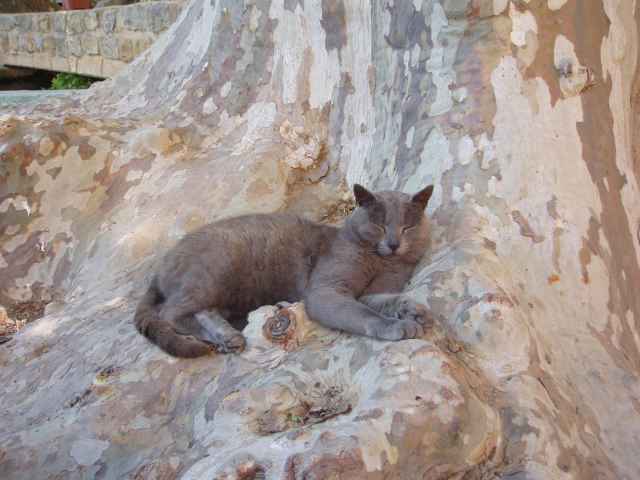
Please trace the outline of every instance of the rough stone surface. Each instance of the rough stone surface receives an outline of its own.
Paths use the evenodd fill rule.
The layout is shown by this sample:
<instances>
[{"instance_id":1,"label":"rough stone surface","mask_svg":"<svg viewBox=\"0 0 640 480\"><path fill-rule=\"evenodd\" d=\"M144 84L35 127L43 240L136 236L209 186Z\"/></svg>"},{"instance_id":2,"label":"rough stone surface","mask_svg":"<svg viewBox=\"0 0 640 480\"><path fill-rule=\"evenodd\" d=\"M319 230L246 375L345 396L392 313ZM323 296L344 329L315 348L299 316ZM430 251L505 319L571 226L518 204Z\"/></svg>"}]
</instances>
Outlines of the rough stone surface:
<instances>
[{"instance_id":1,"label":"rough stone surface","mask_svg":"<svg viewBox=\"0 0 640 480\"><path fill-rule=\"evenodd\" d=\"M0 118L0 304L5 306L50 300L42 318L27 325L0 349L0 478L363 479L564 480L640 478L640 295L640 168L636 135L640 106L637 26L640 2L515 2L501 1L329 2L190 0L176 24L122 73L82 94L2 110ZM439 323L421 339L391 344L325 330L308 321L300 304L287 309L292 329L284 341L269 340L275 310L267 305L252 314L245 330L249 348L241 355L172 360L133 331L132 314L157 261L180 236L213 219L250 212L289 210L315 219L338 220L349 205L349 184L413 191L430 182L437 186L429 210L433 239L406 292L430 307Z\"/></svg>"},{"instance_id":2,"label":"rough stone surface","mask_svg":"<svg viewBox=\"0 0 640 480\"><path fill-rule=\"evenodd\" d=\"M0 30L7 31L9 31L13 29L16 25L16 16L14 15L0 15Z\"/></svg>"},{"instance_id":3,"label":"rough stone surface","mask_svg":"<svg viewBox=\"0 0 640 480\"><path fill-rule=\"evenodd\" d=\"M119 55L118 50L118 41L116 37L102 37L99 41L99 50L101 55L106 58L111 59L118 59Z\"/></svg>"},{"instance_id":4,"label":"rough stone surface","mask_svg":"<svg viewBox=\"0 0 640 480\"><path fill-rule=\"evenodd\" d=\"M108 9L103 11L99 12L100 24L102 29L104 33L112 33L115 29L117 15L115 9Z\"/></svg>"},{"instance_id":5,"label":"rough stone surface","mask_svg":"<svg viewBox=\"0 0 640 480\"><path fill-rule=\"evenodd\" d=\"M98 26L98 17L96 11L92 11L87 13L84 17L84 22L86 30L91 31L95 30Z\"/></svg>"},{"instance_id":6,"label":"rough stone surface","mask_svg":"<svg viewBox=\"0 0 640 480\"><path fill-rule=\"evenodd\" d=\"M159 35L172 25L184 5L180 0L146 2L123 7L116 7L68 12L22 14L16 15L0 14L0 45L5 45L0 50L0 64L79 73L99 77L111 77L148 48Z\"/></svg>"},{"instance_id":7,"label":"rough stone surface","mask_svg":"<svg viewBox=\"0 0 640 480\"><path fill-rule=\"evenodd\" d=\"M51 28L51 18L47 16L43 16L45 17L38 18L37 21L38 31L45 33L49 32Z\"/></svg>"},{"instance_id":8,"label":"rough stone surface","mask_svg":"<svg viewBox=\"0 0 640 480\"><path fill-rule=\"evenodd\" d=\"M73 34L78 34L82 33L86 30L85 25L85 19L89 14L91 12L74 12L70 13L63 13L68 15L67 22L67 31Z\"/></svg>"},{"instance_id":9,"label":"rough stone surface","mask_svg":"<svg viewBox=\"0 0 640 480\"><path fill-rule=\"evenodd\" d=\"M98 55L99 51L98 45L98 41L97 37L91 34L84 34L81 41L82 50L85 54L92 55Z\"/></svg>"},{"instance_id":10,"label":"rough stone surface","mask_svg":"<svg viewBox=\"0 0 640 480\"><path fill-rule=\"evenodd\" d=\"M60 33L64 33L66 30L66 20L67 16L64 14L61 15L59 13L58 15L54 15L51 17L52 19L54 31ZM0 19L5 16L0 15Z\"/></svg>"}]
</instances>

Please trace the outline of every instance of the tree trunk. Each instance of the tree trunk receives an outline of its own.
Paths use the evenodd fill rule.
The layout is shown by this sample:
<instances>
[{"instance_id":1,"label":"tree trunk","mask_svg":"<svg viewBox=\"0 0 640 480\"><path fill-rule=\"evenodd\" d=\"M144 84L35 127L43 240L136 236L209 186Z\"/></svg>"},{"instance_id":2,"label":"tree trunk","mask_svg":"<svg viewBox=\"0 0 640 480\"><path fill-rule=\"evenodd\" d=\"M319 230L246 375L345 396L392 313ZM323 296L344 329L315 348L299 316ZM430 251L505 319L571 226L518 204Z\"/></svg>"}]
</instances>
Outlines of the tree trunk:
<instances>
[{"instance_id":1,"label":"tree trunk","mask_svg":"<svg viewBox=\"0 0 640 480\"><path fill-rule=\"evenodd\" d=\"M0 301L11 313L47 304L44 317L23 328L12 340L1 347L0 477L4 478L433 479L640 479L640 201L636 130L639 91L636 1L536 0L292 1L191 0L174 27L123 73L78 97L5 111L0 118L0 176ZM291 308L287 335L279 337L270 306L253 313L245 333L250 347L242 355L174 361L134 332L131 316L156 261L181 235L217 218L248 212L286 210L325 220L337 220L349 206L349 185L355 182L377 189L415 191L431 182L437 186L428 213L432 222L432 246L406 291L430 307L440 322L424 339L387 343L326 331L309 322L299 304Z\"/></svg>"}]
</instances>

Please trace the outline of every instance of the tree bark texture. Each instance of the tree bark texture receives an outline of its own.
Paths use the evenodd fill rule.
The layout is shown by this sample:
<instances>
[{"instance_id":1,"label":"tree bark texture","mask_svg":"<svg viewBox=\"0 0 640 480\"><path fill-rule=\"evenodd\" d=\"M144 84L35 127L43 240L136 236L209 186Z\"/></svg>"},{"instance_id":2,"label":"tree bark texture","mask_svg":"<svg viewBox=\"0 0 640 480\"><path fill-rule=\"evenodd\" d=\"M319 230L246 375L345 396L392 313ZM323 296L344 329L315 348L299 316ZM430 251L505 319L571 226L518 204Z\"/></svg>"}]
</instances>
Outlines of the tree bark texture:
<instances>
[{"instance_id":1,"label":"tree bark texture","mask_svg":"<svg viewBox=\"0 0 640 480\"><path fill-rule=\"evenodd\" d=\"M629 0L416 0L412 1L282 0L191 0L174 26L123 73L77 97L3 111L0 118L0 303L6 306L48 303L44 317L26 326L0 350L0 478L365 479L640 479L640 208L638 144L639 92L637 24L640 6ZM182 235L213 219L248 212L286 210L329 221L338 219L350 206L349 186L355 182L377 189L415 191L431 182L437 186L429 208L433 237L430 252L419 266L406 292L429 306L439 322L425 339L385 343L324 330L308 321L300 304L289 307L290 322L275 321L271 306L255 311L245 332L250 346L243 355L175 361L136 334L130 318L157 259Z\"/></svg>"}]
</instances>

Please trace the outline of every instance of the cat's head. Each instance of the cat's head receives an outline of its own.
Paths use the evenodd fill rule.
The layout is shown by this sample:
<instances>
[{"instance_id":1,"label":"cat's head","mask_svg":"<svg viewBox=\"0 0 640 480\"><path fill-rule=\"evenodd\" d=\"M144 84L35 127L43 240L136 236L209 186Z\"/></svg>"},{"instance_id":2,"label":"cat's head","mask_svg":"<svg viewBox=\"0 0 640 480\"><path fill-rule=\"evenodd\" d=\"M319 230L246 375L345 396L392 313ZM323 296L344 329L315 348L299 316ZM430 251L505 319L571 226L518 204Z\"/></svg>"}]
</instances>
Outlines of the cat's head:
<instances>
[{"instance_id":1,"label":"cat's head","mask_svg":"<svg viewBox=\"0 0 640 480\"><path fill-rule=\"evenodd\" d=\"M424 247L428 233L428 228L424 211L433 192L433 184L427 187L413 195L406 194L398 191L391 191L371 192L360 185L356 184L353 190L358 207L350 217L349 224L360 241L374 248L377 254L384 257L395 255L402 256L407 254L416 253L415 249Z\"/></svg>"}]
</instances>

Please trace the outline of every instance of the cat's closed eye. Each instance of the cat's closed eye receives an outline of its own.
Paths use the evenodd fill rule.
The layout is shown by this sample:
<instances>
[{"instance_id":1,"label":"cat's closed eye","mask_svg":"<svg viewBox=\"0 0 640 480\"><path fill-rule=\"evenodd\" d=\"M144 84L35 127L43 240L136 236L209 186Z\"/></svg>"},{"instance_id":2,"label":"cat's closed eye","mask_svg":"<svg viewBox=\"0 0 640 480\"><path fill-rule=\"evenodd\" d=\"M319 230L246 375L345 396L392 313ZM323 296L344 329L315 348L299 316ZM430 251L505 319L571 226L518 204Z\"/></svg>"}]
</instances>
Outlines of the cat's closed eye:
<instances>
[{"instance_id":1,"label":"cat's closed eye","mask_svg":"<svg viewBox=\"0 0 640 480\"><path fill-rule=\"evenodd\" d=\"M412 230L417 226L415 225L409 225L411 226L406 226L402 228L402 232L403 234L408 232L408 231Z\"/></svg>"}]
</instances>

